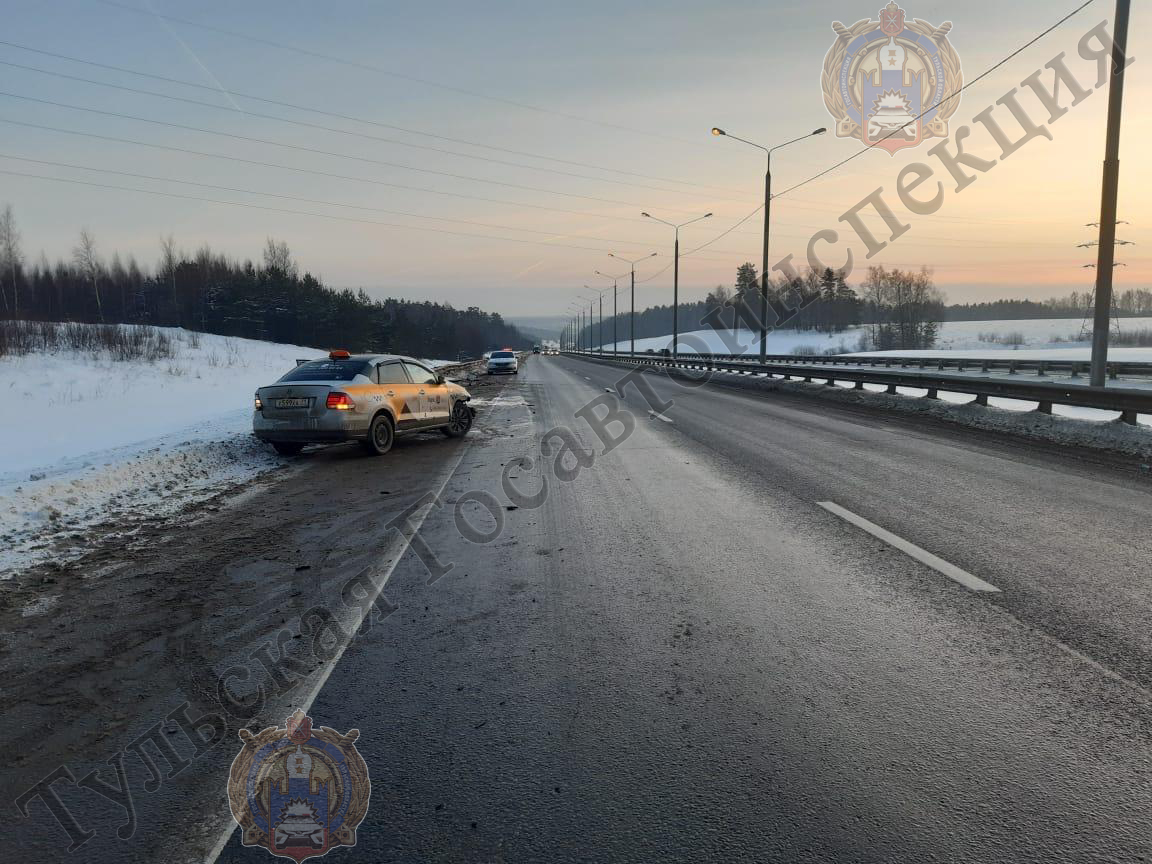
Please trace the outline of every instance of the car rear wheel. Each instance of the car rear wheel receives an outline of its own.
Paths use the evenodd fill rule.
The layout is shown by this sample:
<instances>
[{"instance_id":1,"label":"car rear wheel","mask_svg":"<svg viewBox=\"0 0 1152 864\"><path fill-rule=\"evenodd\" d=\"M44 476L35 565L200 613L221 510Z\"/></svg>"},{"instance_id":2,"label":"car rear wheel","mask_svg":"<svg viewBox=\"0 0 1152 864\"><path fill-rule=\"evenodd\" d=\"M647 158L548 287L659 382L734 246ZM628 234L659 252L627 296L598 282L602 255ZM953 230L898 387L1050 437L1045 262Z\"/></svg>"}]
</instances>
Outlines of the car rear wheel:
<instances>
[{"instance_id":1,"label":"car rear wheel","mask_svg":"<svg viewBox=\"0 0 1152 864\"><path fill-rule=\"evenodd\" d=\"M302 443L288 442L280 442L271 442L277 453L283 456L291 456L299 454L304 446Z\"/></svg>"},{"instance_id":2,"label":"car rear wheel","mask_svg":"<svg viewBox=\"0 0 1152 864\"><path fill-rule=\"evenodd\" d=\"M465 402L459 400L453 408L449 420L448 425L442 428L443 433L449 437L462 437L469 431L472 424L472 412Z\"/></svg>"},{"instance_id":3,"label":"car rear wheel","mask_svg":"<svg viewBox=\"0 0 1152 864\"><path fill-rule=\"evenodd\" d=\"M391 449L395 436L392 421L386 414L379 414L373 420L369 428L367 439L361 442L362 447L370 455L384 455Z\"/></svg>"}]
</instances>

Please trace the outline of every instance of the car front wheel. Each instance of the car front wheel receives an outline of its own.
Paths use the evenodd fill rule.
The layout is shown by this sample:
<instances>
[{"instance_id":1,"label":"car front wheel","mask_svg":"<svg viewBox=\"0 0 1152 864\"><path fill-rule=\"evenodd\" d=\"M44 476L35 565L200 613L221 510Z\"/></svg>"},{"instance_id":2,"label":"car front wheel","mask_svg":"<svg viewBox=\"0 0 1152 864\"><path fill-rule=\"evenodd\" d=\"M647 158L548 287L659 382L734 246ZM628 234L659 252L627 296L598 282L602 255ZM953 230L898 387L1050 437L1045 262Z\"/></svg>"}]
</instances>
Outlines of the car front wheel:
<instances>
[{"instance_id":1,"label":"car front wheel","mask_svg":"<svg viewBox=\"0 0 1152 864\"><path fill-rule=\"evenodd\" d=\"M385 455L391 448L394 441L394 429L391 419L385 414L380 414L375 417L370 425L367 439L361 442L363 449L370 455Z\"/></svg>"},{"instance_id":2,"label":"car front wheel","mask_svg":"<svg viewBox=\"0 0 1152 864\"><path fill-rule=\"evenodd\" d=\"M472 424L472 411L464 401L458 401L454 406L449 419L448 425L442 428L443 433L449 437L462 437L469 431Z\"/></svg>"}]
</instances>

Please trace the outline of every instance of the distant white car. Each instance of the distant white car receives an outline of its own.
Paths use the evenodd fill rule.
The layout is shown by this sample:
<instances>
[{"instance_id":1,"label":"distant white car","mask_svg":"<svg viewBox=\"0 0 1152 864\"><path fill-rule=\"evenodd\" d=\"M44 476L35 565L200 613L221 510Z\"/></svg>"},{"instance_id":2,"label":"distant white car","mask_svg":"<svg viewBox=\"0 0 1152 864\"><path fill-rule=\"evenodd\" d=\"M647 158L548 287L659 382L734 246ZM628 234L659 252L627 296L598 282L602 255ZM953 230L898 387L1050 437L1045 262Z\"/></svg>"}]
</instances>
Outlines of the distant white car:
<instances>
[{"instance_id":1,"label":"distant white car","mask_svg":"<svg viewBox=\"0 0 1152 864\"><path fill-rule=\"evenodd\" d=\"M515 352L508 350L491 352L487 364L487 372L489 375L498 374L518 374L518 360Z\"/></svg>"}]
</instances>

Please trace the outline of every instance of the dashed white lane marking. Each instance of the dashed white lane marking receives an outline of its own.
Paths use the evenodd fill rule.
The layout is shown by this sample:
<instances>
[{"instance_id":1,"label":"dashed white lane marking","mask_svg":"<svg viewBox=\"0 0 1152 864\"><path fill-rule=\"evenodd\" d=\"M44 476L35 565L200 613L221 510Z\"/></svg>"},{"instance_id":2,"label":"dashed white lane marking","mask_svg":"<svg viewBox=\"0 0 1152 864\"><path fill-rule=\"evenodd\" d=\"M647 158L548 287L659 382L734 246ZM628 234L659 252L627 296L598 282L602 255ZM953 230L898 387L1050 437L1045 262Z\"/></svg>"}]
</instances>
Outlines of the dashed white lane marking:
<instances>
[{"instance_id":1,"label":"dashed white lane marking","mask_svg":"<svg viewBox=\"0 0 1152 864\"><path fill-rule=\"evenodd\" d=\"M673 423L674 421L670 418L662 414L650 409L648 413L651 419L658 419L663 421L667 423Z\"/></svg>"},{"instance_id":2,"label":"dashed white lane marking","mask_svg":"<svg viewBox=\"0 0 1152 864\"><path fill-rule=\"evenodd\" d=\"M815 502L821 507L869 533L936 571L973 591L988 592L999 592L1000 589L981 579L850 511L832 502Z\"/></svg>"}]
</instances>

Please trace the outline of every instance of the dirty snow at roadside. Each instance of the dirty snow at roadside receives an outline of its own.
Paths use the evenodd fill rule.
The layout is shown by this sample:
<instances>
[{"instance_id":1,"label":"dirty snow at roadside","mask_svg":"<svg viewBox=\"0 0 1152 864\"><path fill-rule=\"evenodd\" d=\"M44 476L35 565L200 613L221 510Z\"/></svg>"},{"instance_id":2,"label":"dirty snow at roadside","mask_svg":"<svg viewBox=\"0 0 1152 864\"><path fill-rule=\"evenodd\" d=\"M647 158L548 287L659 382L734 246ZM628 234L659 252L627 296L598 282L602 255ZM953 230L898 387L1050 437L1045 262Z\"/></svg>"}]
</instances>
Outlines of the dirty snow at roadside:
<instances>
[{"instance_id":1,"label":"dirty snow at roadside","mask_svg":"<svg viewBox=\"0 0 1152 864\"><path fill-rule=\"evenodd\" d=\"M278 378L300 359L324 356L316 349L170 329L174 356L168 359L117 361L98 353L72 351L0 357L0 396L7 407L0 422L0 574L44 560L58 559L83 552L85 532L97 523L122 523L128 531L134 519L162 515L283 464L268 448L251 438L251 399L256 388Z\"/></svg>"}]
</instances>

